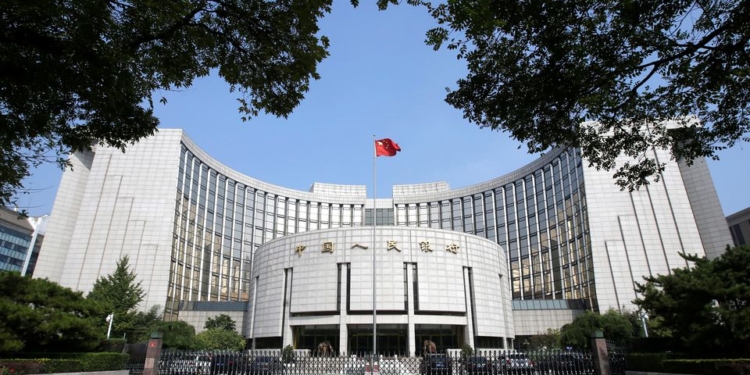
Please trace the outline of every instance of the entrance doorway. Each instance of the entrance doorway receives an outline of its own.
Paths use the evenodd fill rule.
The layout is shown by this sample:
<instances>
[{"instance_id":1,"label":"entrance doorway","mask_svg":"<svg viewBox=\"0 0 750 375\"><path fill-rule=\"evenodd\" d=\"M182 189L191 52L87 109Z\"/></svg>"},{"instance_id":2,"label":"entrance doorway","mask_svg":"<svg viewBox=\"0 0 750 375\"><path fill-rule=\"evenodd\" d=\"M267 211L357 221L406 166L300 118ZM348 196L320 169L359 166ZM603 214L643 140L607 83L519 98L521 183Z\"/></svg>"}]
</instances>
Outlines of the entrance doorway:
<instances>
[{"instance_id":1,"label":"entrance doorway","mask_svg":"<svg viewBox=\"0 0 750 375\"><path fill-rule=\"evenodd\" d=\"M444 353L446 349L450 349L461 348L464 342L464 326L450 325L441 325L419 324L415 326L415 347L417 352L415 355L422 355L424 340L430 340L434 342L438 353Z\"/></svg>"},{"instance_id":2,"label":"entrance doorway","mask_svg":"<svg viewBox=\"0 0 750 375\"><path fill-rule=\"evenodd\" d=\"M407 325L389 324L377 324L377 349L378 353L386 356L399 355L403 356L408 354L408 329ZM372 325L348 325L348 352L352 354L360 354L364 355L372 352L373 341L372 336Z\"/></svg>"},{"instance_id":3,"label":"entrance doorway","mask_svg":"<svg viewBox=\"0 0 750 375\"><path fill-rule=\"evenodd\" d=\"M334 349L334 354L339 355L339 332L338 325L310 325L306 326L292 326L293 340L293 347L300 349L309 349L312 356L317 355L318 346L321 342L328 341Z\"/></svg>"}]
</instances>

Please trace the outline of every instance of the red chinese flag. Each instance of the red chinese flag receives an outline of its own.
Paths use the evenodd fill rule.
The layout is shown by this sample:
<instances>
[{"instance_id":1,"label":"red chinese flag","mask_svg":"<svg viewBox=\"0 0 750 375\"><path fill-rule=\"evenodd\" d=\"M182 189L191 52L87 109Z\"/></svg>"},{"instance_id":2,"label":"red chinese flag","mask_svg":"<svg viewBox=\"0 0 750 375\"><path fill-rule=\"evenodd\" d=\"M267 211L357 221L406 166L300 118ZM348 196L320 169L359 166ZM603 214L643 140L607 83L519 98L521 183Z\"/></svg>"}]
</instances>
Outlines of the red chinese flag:
<instances>
[{"instance_id":1,"label":"red chinese flag","mask_svg":"<svg viewBox=\"0 0 750 375\"><path fill-rule=\"evenodd\" d=\"M393 142L390 138L385 138L383 139L375 141L375 146L376 156L394 156L401 150L397 143Z\"/></svg>"}]
</instances>

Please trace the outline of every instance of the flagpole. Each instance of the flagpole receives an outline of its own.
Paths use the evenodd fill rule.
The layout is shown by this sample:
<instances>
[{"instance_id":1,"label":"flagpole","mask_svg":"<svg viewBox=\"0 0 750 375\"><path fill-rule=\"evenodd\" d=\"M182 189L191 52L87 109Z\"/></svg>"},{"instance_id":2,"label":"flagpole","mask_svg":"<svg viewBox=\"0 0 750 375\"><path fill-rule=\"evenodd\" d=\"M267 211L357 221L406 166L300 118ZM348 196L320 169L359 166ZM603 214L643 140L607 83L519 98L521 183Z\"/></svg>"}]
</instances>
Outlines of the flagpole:
<instances>
[{"instance_id":1,"label":"flagpole","mask_svg":"<svg viewBox=\"0 0 750 375\"><path fill-rule=\"evenodd\" d=\"M376 299L376 242L377 244L376 235L376 227L377 211L376 202L377 196L376 163L377 153L375 136L373 133L373 204L372 227L372 236L373 240L372 253L372 270L373 282L372 286L373 302L372 301L373 309L373 354L371 364L371 370L374 374L375 359L377 355L377 322Z\"/></svg>"}]
</instances>

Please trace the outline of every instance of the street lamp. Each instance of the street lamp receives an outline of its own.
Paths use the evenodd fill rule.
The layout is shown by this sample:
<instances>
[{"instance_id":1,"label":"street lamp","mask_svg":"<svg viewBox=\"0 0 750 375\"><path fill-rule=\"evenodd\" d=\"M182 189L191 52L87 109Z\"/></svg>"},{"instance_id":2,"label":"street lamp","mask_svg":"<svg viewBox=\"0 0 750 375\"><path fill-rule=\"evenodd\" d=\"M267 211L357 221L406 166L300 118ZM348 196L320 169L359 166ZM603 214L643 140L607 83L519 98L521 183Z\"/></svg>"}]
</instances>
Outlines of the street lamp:
<instances>
[{"instance_id":1,"label":"street lamp","mask_svg":"<svg viewBox=\"0 0 750 375\"><path fill-rule=\"evenodd\" d=\"M109 324L107 335L107 339L109 340L112 326L114 318L114 314L112 313L106 317L106 320Z\"/></svg>"}]
</instances>

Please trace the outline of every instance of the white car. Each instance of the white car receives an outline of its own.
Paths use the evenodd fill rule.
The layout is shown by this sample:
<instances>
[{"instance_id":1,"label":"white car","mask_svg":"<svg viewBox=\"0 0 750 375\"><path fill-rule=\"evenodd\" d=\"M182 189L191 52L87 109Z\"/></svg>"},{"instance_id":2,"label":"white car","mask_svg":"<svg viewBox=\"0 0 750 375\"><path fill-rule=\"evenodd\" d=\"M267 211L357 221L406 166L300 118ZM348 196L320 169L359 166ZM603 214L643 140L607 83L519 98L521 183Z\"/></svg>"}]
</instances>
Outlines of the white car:
<instances>
[{"instance_id":1,"label":"white car","mask_svg":"<svg viewBox=\"0 0 750 375\"><path fill-rule=\"evenodd\" d=\"M199 356L195 356L194 363L195 366L198 371L203 374L208 374L211 366L211 357L207 355L197 355Z\"/></svg>"},{"instance_id":2,"label":"white car","mask_svg":"<svg viewBox=\"0 0 750 375\"><path fill-rule=\"evenodd\" d=\"M171 361L168 368L170 374L177 374L179 375L184 374L188 375L207 374L210 372L211 360L210 356L206 355L190 355Z\"/></svg>"},{"instance_id":3,"label":"white car","mask_svg":"<svg viewBox=\"0 0 750 375\"><path fill-rule=\"evenodd\" d=\"M509 373L524 374L534 374L535 364L533 360L529 358L527 354L523 353L514 353L512 354L506 354L502 360L497 362L496 368L499 373L501 371L505 374Z\"/></svg>"}]
</instances>

